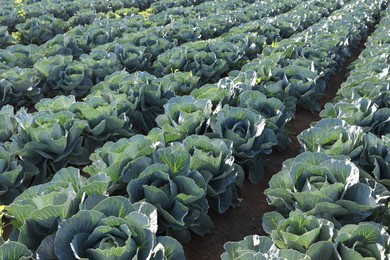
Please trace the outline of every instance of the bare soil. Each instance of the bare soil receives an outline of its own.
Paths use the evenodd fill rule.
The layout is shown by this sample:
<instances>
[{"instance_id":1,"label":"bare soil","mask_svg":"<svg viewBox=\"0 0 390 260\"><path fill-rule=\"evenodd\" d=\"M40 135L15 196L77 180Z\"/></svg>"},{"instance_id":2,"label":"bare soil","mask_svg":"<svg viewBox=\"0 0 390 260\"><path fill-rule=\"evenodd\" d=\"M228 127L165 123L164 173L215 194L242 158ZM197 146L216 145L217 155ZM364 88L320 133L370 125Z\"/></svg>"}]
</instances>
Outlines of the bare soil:
<instances>
[{"instance_id":1,"label":"bare soil","mask_svg":"<svg viewBox=\"0 0 390 260\"><path fill-rule=\"evenodd\" d=\"M298 109L293 120L285 126L292 142L284 152L274 151L269 157L268 164L265 169L266 174L263 180L260 184L255 185L246 180L243 188L241 191L241 196L244 200L244 204L238 208L232 208L223 214L219 214L214 212L209 212L215 224L215 229L213 233L201 237L194 234L190 243L183 246L187 260L212 259L220 259L220 256L224 251L223 245L229 241L237 241L241 240L246 236L255 234L262 235L267 235L262 229L261 225L263 213L274 210L273 206L268 205L266 198L263 192L268 186L268 182L272 176L281 170L282 164L286 159L294 157L301 152L301 148L297 139L297 135L307 128L309 128L311 123L320 120L319 115L302 109ZM320 103L322 107L327 103L332 101L341 85L345 80L348 75L350 63L357 59L360 53L364 48L365 39L354 51L351 58L346 61L342 70L338 71L332 79L326 92ZM373 31L372 29L369 34Z\"/></svg>"}]
</instances>

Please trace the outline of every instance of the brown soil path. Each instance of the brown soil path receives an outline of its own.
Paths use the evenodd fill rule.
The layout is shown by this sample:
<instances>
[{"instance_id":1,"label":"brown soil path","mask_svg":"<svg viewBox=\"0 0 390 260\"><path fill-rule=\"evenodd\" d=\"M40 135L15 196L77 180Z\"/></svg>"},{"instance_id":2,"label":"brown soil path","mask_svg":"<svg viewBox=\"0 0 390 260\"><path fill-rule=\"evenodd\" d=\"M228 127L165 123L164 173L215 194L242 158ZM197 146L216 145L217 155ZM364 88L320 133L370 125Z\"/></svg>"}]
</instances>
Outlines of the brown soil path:
<instances>
[{"instance_id":1,"label":"brown soil path","mask_svg":"<svg viewBox=\"0 0 390 260\"><path fill-rule=\"evenodd\" d=\"M268 186L268 182L272 176L281 170L282 164L286 159L294 157L300 153L300 146L296 136L307 128L309 128L311 123L320 120L319 115L299 108L296 113L296 118L287 124L287 129L292 142L286 150L282 152L275 151L268 157L269 161L265 170L266 174L262 183L255 185L245 181L245 185L241 192L241 196L244 200L244 204L238 208L230 209L225 213L221 215L214 212L209 212L216 226L214 232L203 237L193 235L190 243L184 246L185 254L187 260L213 259L220 259L220 255L224 252L223 245L229 241L237 241L242 240L245 236L254 234L263 235L267 235L261 228L262 215L266 212L272 211L273 207L266 202L266 198L263 192ZM321 105L332 101L341 85L345 80L348 75L350 63L356 59L364 48L365 39L353 53L352 57L346 61L344 67L333 78L329 88L321 101Z\"/></svg>"}]
</instances>

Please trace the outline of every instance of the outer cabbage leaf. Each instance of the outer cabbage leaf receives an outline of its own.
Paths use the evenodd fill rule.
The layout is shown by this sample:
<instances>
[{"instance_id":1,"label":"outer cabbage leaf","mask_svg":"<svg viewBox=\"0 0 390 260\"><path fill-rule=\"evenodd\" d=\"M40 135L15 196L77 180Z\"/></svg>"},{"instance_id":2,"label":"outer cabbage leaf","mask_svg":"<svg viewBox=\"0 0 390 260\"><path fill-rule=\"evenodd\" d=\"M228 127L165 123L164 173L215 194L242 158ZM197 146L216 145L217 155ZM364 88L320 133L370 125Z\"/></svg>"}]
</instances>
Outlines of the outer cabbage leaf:
<instances>
[{"instance_id":1,"label":"outer cabbage leaf","mask_svg":"<svg viewBox=\"0 0 390 260\"><path fill-rule=\"evenodd\" d=\"M32 259L33 255L33 253L24 245L20 243L12 241L8 241L0 246L0 258L2 259L15 260L25 260Z\"/></svg>"}]
</instances>

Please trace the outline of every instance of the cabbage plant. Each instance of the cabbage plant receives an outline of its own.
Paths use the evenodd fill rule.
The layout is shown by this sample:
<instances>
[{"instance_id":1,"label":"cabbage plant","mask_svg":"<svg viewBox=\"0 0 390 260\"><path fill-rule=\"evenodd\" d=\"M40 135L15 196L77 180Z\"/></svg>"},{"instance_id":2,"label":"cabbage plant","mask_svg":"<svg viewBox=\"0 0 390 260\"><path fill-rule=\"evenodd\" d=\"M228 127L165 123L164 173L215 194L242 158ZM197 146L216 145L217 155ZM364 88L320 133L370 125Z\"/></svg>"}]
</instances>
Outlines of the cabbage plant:
<instances>
[{"instance_id":1,"label":"cabbage plant","mask_svg":"<svg viewBox=\"0 0 390 260\"><path fill-rule=\"evenodd\" d=\"M201 28L185 22L180 20L170 24L170 25L166 27L165 32L169 37L173 39L177 39L178 43L181 44L188 42L192 42L195 41L200 40L201 36Z\"/></svg>"},{"instance_id":2,"label":"cabbage plant","mask_svg":"<svg viewBox=\"0 0 390 260\"><path fill-rule=\"evenodd\" d=\"M10 105L4 105L0 110L0 143L4 143L5 141L9 141L11 136L17 131L17 123L14 112L14 108Z\"/></svg>"},{"instance_id":3,"label":"cabbage plant","mask_svg":"<svg viewBox=\"0 0 390 260\"><path fill-rule=\"evenodd\" d=\"M107 142L100 148L96 149L95 153L91 154L90 159L93 163L91 165L84 168L85 172L93 176L103 173L110 177L111 181L110 188L108 189L109 193L123 194L129 181L138 177L139 173L148 166L152 164L152 156L158 147L162 147L165 145L159 141L161 140L154 140L150 136L136 135L128 139L123 138L115 142Z\"/></svg>"},{"instance_id":4,"label":"cabbage plant","mask_svg":"<svg viewBox=\"0 0 390 260\"><path fill-rule=\"evenodd\" d=\"M208 134L210 135L233 142L233 155L239 164L249 164L249 179L253 182L259 182L263 173L263 168L259 159L260 157L272 152L272 147L277 144L275 133L270 129L266 127L266 118L263 116L248 109L239 107L232 107L225 105L211 120L211 128L213 132ZM255 161L259 164L255 166Z\"/></svg>"},{"instance_id":5,"label":"cabbage plant","mask_svg":"<svg viewBox=\"0 0 390 260\"><path fill-rule=\"evenodd\" d=\"M362 127L347 124L344 120L336 118L325 118L316 123L315 125L298 135L298 140L306 151L321 152L332 155L345 155L350 157L352 162L356 164L362 172L364 177L376 179L386 186L390 187L390 174L389 170L390 158L390 146L380 138L372 133L364 133Z\"/></svg>"},{"instance_id":6,"label":"cabbage plant","mask_svg":"<svg viewBox=\"0 0 390 260\"><path fill-rule=\"evenodd\" d=\"M196 170L190 170L190 155L187 151L178 150L171 148L161 148L156 151L153 156L153 163L145 169L140 172L137 178L131 179L127 187L127 191L129 195L129 200L133 202L141 201L145 201L155 205L159 214L159 232L165 232L169 235L174 237L181 242L189 242L191 238L190 230L201 236L211 231L214 225L209 216L207 215L209 207L206 197L207 184L203 176Z\"/></svg>"},{"instance_id":7,"label":"cabbage plant","mask_svg":"<svg viewBox=\"0 0 390 260\"><path fill-rule=\"evenodd\" d=\"M234 98L238 105L240 95L247 91L250 91L255 86L257 82L258 76L256 72L251 70L247 71L242 71L234 70L229 72L229 76L221 79L217 84L222 87L225 85L230 85L229 88L231 88L234 93Z\"/></svg>"},{"instance_id":8,"label":"cabbage plant","mask_svg":"<svg viewBox=\"0 0 390 260\"><path fill-rule=\"evenodd\" d=\"M59 34L61 35L57 35L53 38L42 45L42 47L45 51L46 56L53 56L58 54L63 55L74 55L75 57L79 57L83 52L81 51L80 53L80 49L75 46L71 46L71 42L67 36L68 35Z\"/></svg>"},{"instance_id":9,"label":"cabbage plant","mask_svg":"<svg viewBox=\"0 0 390 260\"><path fill-rule=\"evenodd\" d=\"M123 94L127 96L130 103L137 105L134 111L130 111L127 116L130 118L133 125L133 129L142 134L147 134L150 130L156 126L155 120L158 115L163 113L164 110L163 105L174 95L172 91L165 92L159 79L152 75L146 72L137 72L130 74L124 71L120 71L106 77L105 81L101 82L93 87L91 91L92 94L99 90L103 92L107 90L113 91L113 94Z\"/></svg>"},{"instance_id":10,"label":"cabbage plant","mask_svg":"<svg viewBox=\"0 0 390 260\"><path fill-rule=\"evenodd\" d=\"M344 120L336 118L325 118L314 124L312 127L305 130L298 135L298 139L302 146L306 151L323 152L332 155L337 155L341 154L354 156L352 155L359 152L363 134L363 130L361 127L347 124Z\"/></svg>"},{"instance_id":11,"label":"cabbage plant","mask_svg":"<svg viewBox=\"0 0 390 260\"><path fill-rule=\"evenodd\" d=\"M384 185L390 190L390 142L386 142L386 136L381 139L371 133L369 133L363 136L363 146L360 154L353 158L355 163L362 169Z\"/></svg>"},{"instance_id":12,"label":"cabbage plant","mask_svg":"<svg viewBox=\"0 0 390 260\"><path fill-rule=\"evenodd\" d=\"M184 259L184 252L182 246L175 240L166 236L160 237L156 236L157 226L157 215L156 208L149 204L144 202L133 204L123 197L108 197L90 209L81 211L67 219L59 223L57 232L52 235L47 237L38 248L36 253L38 258L43 259L51 258L66 259L85 258L96 259Z\"/></svg>"},{"instance_id":13,"label":"cabbage plant","mask_svg":"<svg viewBox=\"0 0 390 260\"><path fill-rule=\"evenodd\" d=\"M275 132L277 140L277 145L280 150L284 150L290 142L289 141L288 135L285 129L286 124L291 118L284 105L279 99L275 98L267 98L265 95L258 91L248 90L239 95L239 106L241 107L250 109L260 114L266 118L266 127L273 130Z\"/></svg>"},{"instance_id":14,"label":"cabbage plant","mask_svg":"<svg viewBox=\"0 0 390 260\"><path fill-rule=\"evenodd\" d=\"M375 211L384 207L384 201L388 198L390 194L383 186L378 183L359 179L360 176L358 167L344 156L332 157L324 153L320 153L304 152L296 157L285 161L282 170L271 178L269 185L271 187L265 190L268 202L277 207L277 210L283 214L298 209L308 214L327 219L333 222L337 228L346 224L357 223L366 219L375 213Z\"/></svg>"},{"instance_id":15,"label":"cabbage plant","mask_svg":"<svg viewBox=\"0 0 390 260\"><path fill-rule=\"evenodd\" d=\"M102 174L87 179L81 176L78 169L70 167L71 168L64 168L55 174L51 181L47 183L30 187L21 194L9 205L5 207L6 216L11 219L11 223L14 228L10 236L11 240L17 241L24 244L31 250L36 250L41 244L46 237L56 232L59 222L63 219L69 218L79 210L79 204L88 197L88 199L105 195L109 184L109 178Z\"/></svg>"},{"instance_id":16,"label":"cabbage plant","mask_svg":"<svg viewBox=\"0 0 390 260\"><path fill-rule=\"evenodd\" d=\"M41 80L37 71L31 68L25 68L15 67L3 72L0 76L0 105L4 105L9 104L19 107L23 106L35 101L40 98L41 94L41 90L40 85Z\"/></svg>"},{"instance_id":17,"label":"cabbage plant","mask_svg":"<svg viewBox=\"0 0 390 260\"><path fill-rule=\"evenodd\" d=\"M192 72L177 72L168 74L161 78L161 83L165 92L172 91L178 96L186 95L190 94L192 90L196 89L200 84L200 77L195 75L194 76Z\"/></svg>"},{"instance_id":18,"label":"cabbage plant","mask_svg":"<svg viewBox=\"0 0 390 260\"><path fill-rule=\"evenodd\" d=\"M338 232L334 227L333 223L327 220L315 217L316 216L309 216L297 210L290 212L289 217L285 219L279 212L268 212L263 215L263 221L262 225L264 230L269 233L272 240L279 249L293 249L305 254L310 247L310 246L320 241L332 241Z\"/></svg>"},{"instance_id":19,"label":"cabbage plant","mask_svg":"<svg viewBox=\"0 0 390 260\"><path fill-rule=\"evenodd\" d=\"M180 97L175 97L170 99L164 106L164 114L157 116L156 121L158 126L168 133L172 134L176 134L182 138L194 134L201 135L205 133L210 123L210 118L213 111L212 108L212 104L210 100L202 99L196 99L191 96L184 96Z\"/></svg>"},{"instance_id":20,"label":"cabbage plant","mask_svg":"<svg viewBox=\"0 0 390 260\"><path fill-rule=\"evenodd\" d=\"M55 18L52 16L46 15L42 15L42 16L30 18L23 23L18 24L15 26L18 31L22 36L23 43L29 44L33 43L39 45L51 39L57 34L63 33L66 28L66 24L63 20Z\"/></svg>"},{"instance_id":21,"label":"cabbage plant","mask_svg":"<svg viewBox=\"0 0 390 260\"><path fill-rule=\"evenodd\" d=\"M85 64L81 62L77 61L72 61L73 57L69 55L56 55L46 58L40 59L34 64L34 68L39 72L40 76L45 82L43 85L45 91L49 91L58 90L62 93L67 94L72 94L76 96L84 95L89 92L90 88L93 86L92 77L92 70Z\"/></svg>"},{"instance_id":22,"label":"cabbage plant","mask_svg":"<svg viewBox=\"0 0 390 260\"><path fill-rule=\"evenodd\" d=\"M341 89L339 94L343 97L344 100L355 100L359 98L365 98L370 100L374 103L380 108L384 107L388 107L390 103L390 86L385 82L377 83L372 81L366 81L366 78L364 82L355 86L349 86L351 87L343 86Z\"/></svg>"},{"instance_id":23,"label":"cabbage plant","mask_svg":"<svg viewBox=\"0 0 390 260\"><path fill-rule=\"evenodd\" d=\"M76 102L76 98L72 95L66 96L60 95L58 95L52 98L43 98L34 106L37 111L40 112L45 112L43 111L57 113L63 111L68 111L69 107L74 103Z\"/></svg>"},{"instance_id":24,"label":"cabbage plant","mask_svg":"<svg viewBox=\"0 0 390 260\"><path fill-rule=\"evenodd\" d=\"M195 62L194 74L201 77L201 79L205 82L211 81L215 81L219 80L221 76L224 72L228 71L229 67L228 63L223 59L218 58L216 54L213 52L200 51L194 55L194 64Z\"/></svg>"},{"instance_id":25,"label":"cabbage plant","mask_svg":"<svg viewBox=\"0 0 390 260\"><path fill-rule=\"evenodd\" d=\"M246 259L296 259L309 260L310 258L304 254L292 249L279 249L275 244L269 237L256 235L246 236L243 240L236 242L228 242L224 244L225 252L221 256L221 260Z\"/></svg>"},{"instance_id":26,"label":"cabbage plant","mask_svg":"<svg viewBox=\"0 0 390 260\"><path fill-rule=\"evenodd\" d=\"M32 68L36 61L45 56L41 47L33 44L26 45L18 44L14 44L16 45L9 46L6 50L15 58L16 58L14 67L27 68Z\"/></svg>"},{"instance_id":27,"label":"cabbage plant","mask_svg":"<svg viewBox=\"0 0 390 260\"><path fill-rule=\"evenodd\" d=\"M136 46L142 46L146 47L145 52L151 55L151 59L156 58L159 54L163 53L169 49L170 49L176 44L176 40L169 40L164 37L160 37L158 32L157 32L155 26L135 33L132 33L123 37L123 41L121 38L121 42L130 42Z\"/></svg>"},{"instance_id":28,"label":"cabbage plant","mask_svg":"<svg viewBox=\"0 0 390 260\"><path fill-rule=\"evenodd\" d=\"M77 96L83 95L88 92L93 85L92 78L92 71L87 65L80 62L73 61L73 63L69 63L63 70L59 72L59 77L56 82L56 86L52 86L55 88L60 89L63 93L68 94L73 94Z\"/></svg>"},{"instance_id":29,"label":"cabbage plant","mask_svg":"<svg viewBox=\"0 0 390 260\"><path fill-rule=\"evenodd\" d=\"M240 62L244 62L245 48L242 47L237 44L223 40L219 40L212 41L209 48L215 54L218 59L224 60L227 64L228 68L232 69L236 68L238 63Z\"/></svg>"},{"instance_id":30,"label":"cabbage plant","mask_svg":"<svg viewBox=\"0 0 390 260\"><path fill-rule=\"evenodd\" d=\"M97 82L103 81L106 76L110 75L116 71L120 70L123 68L117 56L113 53L100 50L94 50L88 54L82 54L80 57L81 63L86 64L88 68L92 71L94 81Z\"/></svg>"},{"instance_id":31,"label":"cabbage plant","mask_svg":"<svg viewBox=\"0 0 390 260\"><path fill-rule=\"evenodd\" d=\"M190 71L194 69L193 63L189 61L192 61L194 55L190 48L179 47L175 47L159 55L156 60L153 64L153 69L155 70L155 74L163 76L176 71Z\"/></svg>"},{"instance_id":32,"label":"cabbage plant","mask_svg":"<svg viewBox=\"0 0 390 260\"><path fill-rule=\"evenodd\" d=\"M326 105L324 111L320 113L322 117L336 117L336 116L345 120L351 124L357 125L363 128L365 132L370 132L374 133L379 136L386 134L390 131L389 123L390 109L387 107L382 107L374 102L375 100L374 98L370 99L366 98L356 98L358 99L347 101L349 100L342 100L333 105L334 104L330 104ZM384 92L377 93L384 99L386 99L386 94Z\"/></svg>"},{"instance_id":33,"label":"cabbage plant","mask_svg":"<svg viewBox=\"0 0 390 260\"><path fill-rule=\"evenodd\" d=\"M141 46L139 47L129 43L122 45L119 44L115 46L115 53L123 66L130 72L147 70L150 66L150 62L151 54L145 52L146 48L147 47Z\"/></svg>"},{"instance_id":34,"label":"cabbage plant","mask_svg":"<svg viewBox=\"0 0 390 260\"><path fill-rule=\"evenodd\" d=\"M390 254L390 237L386 230L386 228L375 223L369 222L343 226L338 232L338 236L334 239L336 243L335 248L339 259L388 259Z\"/></svg>"},{"instance_id":35,"label":"cabbage plant","mask_svg":"<svg viewBox=\"0 0 390 260\"><path fill-rule=\"evenodd\" d=\"M390 133L390 108L386 107L387 108L381 108L374 112L371 124L369 125L370 132L374 133L379 136L384 135Z\"/></svg>"},{"instance_id":36,"label":"cabbage plant","mask_svg":"<svg viewBox=\"0 0 390 260\"><path fill-rule=\"evenodd\" d=\"M82 147L83 139L82 134L86 126L86 122L76 118L74 114L68 111L63 111L56 113L45 111L32 114L26 113L23 109L16 114L16 119L19 125L18 132L11 137L12 141L10 146L10 150L21 158L23 162L32 164L38 167L40 171L39 175L33 181L37 184L42 182L57 171L64 167L69 163L79 164L83 164L87 161L88 152Z\"/></svg>"},{"instance_id":37,"label":"cabbage plant","mask_svg":"<svg viewBox=\"0 0 390 260\"><path fill-rule=\"evenodd\" d=\"M26 187L34 176L38 174L38 169L32 165L21 161L16 158L9 150L6 146L0 144L0 204L5 205L10 203L21 193L26 189Z\"/></svg>"},{"instance_id":38,"label":"cabbage plant","mask_svg":"<svg viewBox=\"0 0 390 260\"><path fill-rule=\"evenodd\" d=\"M213 108L217 108L219 106L223 106L230 103L234 96L234 92L230 89L220 85L216 84L206 84L199 88L197 88L191 91L190 95L192 96L196 99L204 99L209 100L213 103Z\"/></svg>"},{"instance_id":39,"label":"cabbage plant","mask_svg":"<svg viewBox=\"0 0 390 260\"><path fill-rule=\"evenodd\" d=\"M343 120L350 125L357 125L363 127L366 133L368 130L365 128L372 120L373 113L378 110L378 106L369 99L365 98L359 98L359 99L348 101L350 102L344 101L340 101L334 104L330 103L325 104L324 109L320 113L321 118L338 118Z\"/></svg>"},{"instance_id":40,"label":"cabbage plant","mask_svg":"<svg viewBox=\"0 0 390 260\"><path fill-rule=\"evenodd\" d=\"M81 102L75 102L67 109L71 112L74 113L76 117L87 122L88 127L84 129L83 135L86 135L86 146L90 151L94 151L96 146L103 142L117 139L114 137L130 137L132 132L129 118L125 115L130 111L130 104L124 100L120 100L120 95L115 96L118 100L113 99L109 100L105 100L102 98L89 95ZM93 143L95 142L99 143L97 145ZM124 106L125 103L128 106Z\"/></svg>"},{"instance_id":41,"label":"cabbage plant","mask_svg":"<svg viewBox=\"0 0 390 260\"><path fill-rule=\"evenodd\" d=\"M15 39L8 33L7 26L0 26L0 48L4 48L13 43L15 43Z\"/></svg>"},{"instance_id":42,"label":"cabbage plant","mask_svg":"<svg viewBox=\"0 0 390 260\"><path fill-rule=\"evenodd\" d=\"M220 213L224 213L231 206L239 206L243 200L238 197L237 188L242 188L244 179L244 171L238 164L234 163L234 158L232 155L232 148L233 144L230 142L225 142L220 139L210 139L206 136L192 135L185 138L182 143L185 149L189 152L191 157L190 162L190 169L199 171L205 179L207 186L207 198L211 208L213 208Z\"/></svg>"},{"instance_id":43,"label":"cabbage plant","mask_svg":"<svg viewBox=\"0 0 390 260\"><path fill-rule=\"evenodd\" d=\"M72 63L73 57L69 55L65 56L66 55L61 55L57 55L48 57L49 58L42 58L37 61L33 66L39 73L41 79L46 81L44 86L46 91L48 91L52 88L57 90L57 82L61 80L60 73L64 74L64 71L68 65ZM61 76L64 77L65 75Z\"/></svg>"}]
</instances>

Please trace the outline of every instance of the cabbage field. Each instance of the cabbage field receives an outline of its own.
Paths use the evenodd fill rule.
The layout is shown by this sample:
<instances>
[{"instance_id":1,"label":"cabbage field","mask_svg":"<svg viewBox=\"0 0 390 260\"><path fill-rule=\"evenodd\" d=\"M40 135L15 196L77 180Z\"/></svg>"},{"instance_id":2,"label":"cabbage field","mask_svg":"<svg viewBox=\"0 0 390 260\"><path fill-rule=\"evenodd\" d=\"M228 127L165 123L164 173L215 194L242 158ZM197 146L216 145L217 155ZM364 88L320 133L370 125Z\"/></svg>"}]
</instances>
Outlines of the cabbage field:
<instances>
[{"instance_id":1,"label":"cabbage field","mask_svg":"<svg viewBox=\"0 0 390 260\"><path fill-rule=\"evenodd\" d=\"M15 260L21 259L60 260L81 259L243 259L329 260L390 259L390 1L384 0L176 0L0 0L0 217L0 259Z\"/></svg>"}]
</instances>

